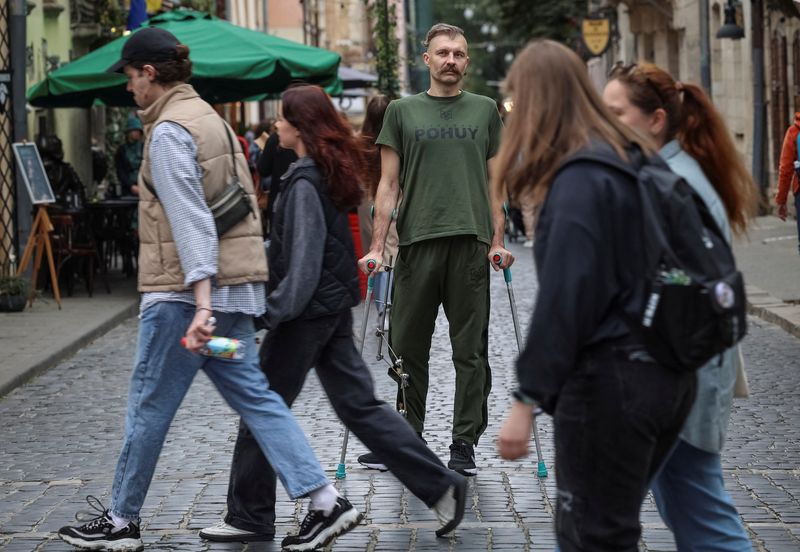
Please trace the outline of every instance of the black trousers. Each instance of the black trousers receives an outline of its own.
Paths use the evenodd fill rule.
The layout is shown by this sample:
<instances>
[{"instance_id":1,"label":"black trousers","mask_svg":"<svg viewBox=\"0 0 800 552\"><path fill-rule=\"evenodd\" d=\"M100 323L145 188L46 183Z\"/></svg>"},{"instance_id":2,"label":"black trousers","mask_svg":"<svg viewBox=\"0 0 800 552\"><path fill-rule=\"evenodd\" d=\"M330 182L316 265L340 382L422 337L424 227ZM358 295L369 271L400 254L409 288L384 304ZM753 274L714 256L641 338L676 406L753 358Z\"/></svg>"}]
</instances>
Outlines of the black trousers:
<instances>
[{"instance_id":1,"label":"black trousers","mask_svg":"<svg viewBox=\"0 0 800 552\"><path fill-rule=\"evenodd\" d=\"M454 481L456 477L423 442L409 424L390 406L376 398L370 372L355 348L352 335L352 315L349 311L311 320L296 320L281 324L268 333L260 351L261 364L271 388L281 395L290 407L301 391L309 370L315 367L321 383L337 415L359 440L382 459L387 467L408 489L428 506L434 505ZM245 424L240 420L238 436L234 451L227 499L228 513L224 521L237 528L267 534L274 533L276 489L276 475Z\"/></svg>"},{"instance_id":2,"label":"black trousers","mask_svg":"<svg viewBox=\"0 0 800 552\"><path fill-rule=\"evenodd\" d=\"M558 499L557 497L556 531L561 552L586 551L606 551L635 552L640 535L640 510L651 481L671 450L693 403L696 383L695 373L676 373L650 360L629 360L646 356L632 348L609 350L583 359L562 389L554 415Z\"/></svg>"}]
</instances>

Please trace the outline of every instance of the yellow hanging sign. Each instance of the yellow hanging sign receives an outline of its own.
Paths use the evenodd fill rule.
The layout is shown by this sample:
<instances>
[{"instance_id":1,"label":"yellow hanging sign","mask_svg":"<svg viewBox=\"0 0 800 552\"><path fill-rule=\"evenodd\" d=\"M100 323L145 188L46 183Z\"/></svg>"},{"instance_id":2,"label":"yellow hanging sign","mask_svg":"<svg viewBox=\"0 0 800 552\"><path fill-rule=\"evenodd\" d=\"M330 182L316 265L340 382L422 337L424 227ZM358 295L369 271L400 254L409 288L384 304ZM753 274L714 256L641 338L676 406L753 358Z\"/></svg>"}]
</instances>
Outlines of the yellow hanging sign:
<instances>
[{"instance_id":1,"label":"yellow hanging sign","mask_svg":"<svg viewBox=\"0 0 800 552\"><path fill-rule=\"evenodd\" d=\"M583 40L589 52L594 56L599 56L603 54L610 44L611 32L610 18L585 18L582 22L581 27Z\"/></svg>"}]
</instances>

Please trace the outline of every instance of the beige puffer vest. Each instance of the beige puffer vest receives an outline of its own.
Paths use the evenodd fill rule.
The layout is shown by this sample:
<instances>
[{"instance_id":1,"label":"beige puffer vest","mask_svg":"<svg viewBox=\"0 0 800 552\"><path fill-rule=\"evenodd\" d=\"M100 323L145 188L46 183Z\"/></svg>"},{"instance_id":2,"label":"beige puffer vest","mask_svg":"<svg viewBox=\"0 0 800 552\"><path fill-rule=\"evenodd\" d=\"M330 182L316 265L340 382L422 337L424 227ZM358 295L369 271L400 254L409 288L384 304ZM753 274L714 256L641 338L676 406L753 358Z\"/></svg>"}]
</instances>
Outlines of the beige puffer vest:
<instances>
[{"instance_id":1,"label":"beige puffer vest","mask_svg":"<svg viewBox=\"0 0 800 552\"><path fill-rule=\"evenodd\" d=\"M165 212L158 198L154 196L149 156L149 148L153 128L161 122L170 121L179 124L190 133L197 147L197 160L202 170L202 182L206 198L212 198L222 191L232 175L232 158L230 154L230 143L224 132L229 132L233 141L239 181L250 197L255 215L249 216L226 233L219 241L218 271L216 279L216 287L252 282L261 282L267 280L267 267L256 199L247 162L232 131L210 105L200 98L191 85L182 84L170 89L152 105L139 113L146 137L139 179L139 232L140 248L139 255L138 288L141 292L166 291L183 291L185 278Z\"/></svg>"}]
</instances>

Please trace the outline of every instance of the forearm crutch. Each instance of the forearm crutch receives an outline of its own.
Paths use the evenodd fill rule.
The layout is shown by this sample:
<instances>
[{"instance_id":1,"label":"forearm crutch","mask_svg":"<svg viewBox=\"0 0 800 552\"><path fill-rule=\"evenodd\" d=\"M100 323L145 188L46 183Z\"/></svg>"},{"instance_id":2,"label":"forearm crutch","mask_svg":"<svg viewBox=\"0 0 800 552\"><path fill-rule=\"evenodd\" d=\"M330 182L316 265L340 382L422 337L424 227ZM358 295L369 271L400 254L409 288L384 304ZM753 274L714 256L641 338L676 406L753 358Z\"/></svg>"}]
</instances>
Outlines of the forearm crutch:
<instances>
[{"instance_id":1,"label":"forearm crutch","mask_svg":"<svg viewBox=\"0 0 800 552\"><path fill-rule=\"evenodd\" d=\"M503 270L504 279L506 283L510 304L512 317L519 354L522 350L522 341L521 330L518 317L512 281L512 274L510 268L506 267ZM536 418L538 407L536 407L533 414L532 427L537 457L537 477L542 478L546 478L548 474L546 466L542 454ZM498 254L494 254L493 259L495 264L500 265L502 261L502 257Z\"/></svg>"},{"instance_id":2,"label":"forearm crutch","mask_svg":"<svg viewBox=\"0 0 800 552\"><path fill-rule=\"evenodd\" d=\"M369 259L366 264L369 274L367 284L367 289L365 298L364 311L361 323L361 339L359 345L359 355L363 355L363 352L370 309L374 285L374 276L373 272L377 265L375 260ZM345 426L344 434L340 457L340 461L335 475L336 479L342 479L346 478L345 460L349 436L349 429Z\"/></svg>"}]
</instances>

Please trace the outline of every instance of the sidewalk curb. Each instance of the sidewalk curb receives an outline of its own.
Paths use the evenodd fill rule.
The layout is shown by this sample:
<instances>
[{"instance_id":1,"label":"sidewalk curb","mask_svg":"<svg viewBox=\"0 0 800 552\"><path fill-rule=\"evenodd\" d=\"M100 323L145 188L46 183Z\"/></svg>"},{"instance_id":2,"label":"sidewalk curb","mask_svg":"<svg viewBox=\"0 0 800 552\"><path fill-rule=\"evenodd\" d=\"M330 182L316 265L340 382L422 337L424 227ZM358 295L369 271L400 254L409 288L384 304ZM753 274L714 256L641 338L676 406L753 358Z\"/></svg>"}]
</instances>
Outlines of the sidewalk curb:
<instances>
[{"instance_id":1,"label":"sidewalk curb","mask_svg":"<svg viewBox=\"0 0 800 552\"><path fill-rule=\"evenodd\" d=\"M71 343L53 352L42 360L28 367L0 385L0 399L12 391L55 365L59 362L73 355L79 350L106 333L124 321L138 313L139 299L131 299L130 305L124 307L107 319L92 327L88 327L84 333Z\"/></svg>"},{"instance_id":2,"label":"sidewalk curb","mask_svg":"<svg viewBox=\"0 0 800 552\"><path fill-rule=\"evenodd\" d=\"M794 304L786 303L772 296L767 292L754 286L746 285L748 314L749 313L768 322L775 324L794 336L800 338L800 305Z\"/></svg>"}]
</instances>

